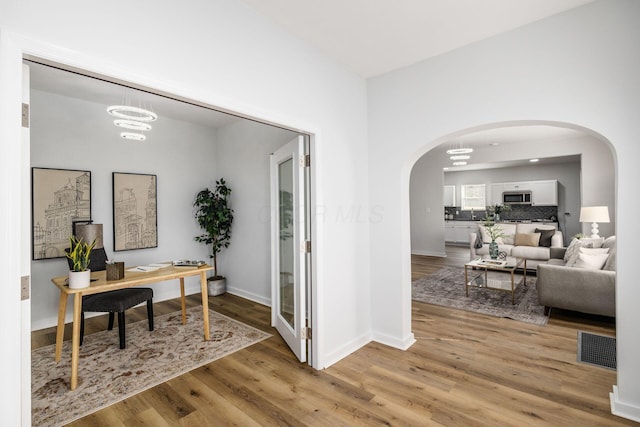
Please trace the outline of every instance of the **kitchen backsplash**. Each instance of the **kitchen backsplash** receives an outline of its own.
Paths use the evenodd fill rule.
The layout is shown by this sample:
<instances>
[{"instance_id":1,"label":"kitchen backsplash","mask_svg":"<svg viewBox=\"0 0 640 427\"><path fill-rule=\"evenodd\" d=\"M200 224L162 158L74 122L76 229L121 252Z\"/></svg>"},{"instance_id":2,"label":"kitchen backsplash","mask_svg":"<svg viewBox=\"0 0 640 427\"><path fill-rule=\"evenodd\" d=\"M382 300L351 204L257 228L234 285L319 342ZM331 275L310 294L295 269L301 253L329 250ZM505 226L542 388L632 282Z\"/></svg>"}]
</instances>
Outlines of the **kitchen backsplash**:
<instances>
[{"instance_id":1,"label":"kitchen backsplash","mask_svg":"<svg viewBox=\"0 0 640 427\"><path fill-rule=\"evenodd\" d=\"M512 205L509 211L503 211L500 215L500 220L528 220L541 219L557 221L558 215L558 211L557 206L541 206L519 205ZM472 211L462 211L460 207L445 207L444 209L445 219L447 215L453 215L454 220L484 220L486 216L487 211L473 211L474 218L472 219Z\"/></svg>"}]
</instances>

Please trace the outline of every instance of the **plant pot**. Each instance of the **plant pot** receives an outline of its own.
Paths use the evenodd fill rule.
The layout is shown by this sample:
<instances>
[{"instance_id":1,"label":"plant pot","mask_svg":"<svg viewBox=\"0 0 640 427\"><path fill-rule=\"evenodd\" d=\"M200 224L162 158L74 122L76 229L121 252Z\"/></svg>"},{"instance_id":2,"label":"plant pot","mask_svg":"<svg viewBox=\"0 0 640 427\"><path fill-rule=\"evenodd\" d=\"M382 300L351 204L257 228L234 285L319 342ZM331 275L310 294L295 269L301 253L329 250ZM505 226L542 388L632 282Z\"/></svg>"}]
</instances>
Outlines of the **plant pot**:
<instances>
[{"instance_id":1,"label":"plant pot","mask_svg":"<svg viewBox=\"0 0 640 427\"><path fill-rule=\"evenodd\" d=\"M497 259L499 255L499 248L497 243L494 239L494 241L490 242L489 246L489 250L490 258L493 259Z\"/></svg>"},{"instance_id":2,"label":"plant pot","mask_svg":"<svg viewBox=\"0 0 640 427\"><path fill-rule=\"evenodd\" d=\"M80 289L88 287L90 284L90 277L91 270L87 269L87 270L79 272L69 271L69 281L68 279L70 289Z\"/></svg>"},{"instance_id":3,"label":"plant pot","mask_svg":"<svg viewBox=\"0 0 640 427\"><path fill-rule=\"evenodd\" d=\"M207 280L208 294L210 296L216 296L224 294L226 291L226 278L220 278L216 279L214 278L210 278Z\"/></svg>"}]
</instances>

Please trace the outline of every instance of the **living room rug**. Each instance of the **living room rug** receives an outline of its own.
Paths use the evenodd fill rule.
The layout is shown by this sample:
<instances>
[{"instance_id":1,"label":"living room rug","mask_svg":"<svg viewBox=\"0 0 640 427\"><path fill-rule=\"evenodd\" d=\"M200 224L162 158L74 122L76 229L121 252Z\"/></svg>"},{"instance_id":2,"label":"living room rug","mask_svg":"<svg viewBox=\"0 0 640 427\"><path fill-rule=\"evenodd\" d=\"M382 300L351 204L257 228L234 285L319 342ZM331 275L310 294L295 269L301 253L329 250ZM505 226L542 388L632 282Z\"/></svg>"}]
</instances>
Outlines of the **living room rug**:
<instances>
[{"instance_id":1,"label":"living room rug","mask_svg":"<svg viewBox=\"0 0 640 427\"><path fill-rule=\"evenodd\" d=\"M54 362L55 344L32 350L32 425L41 427L63 425L206 364L268 338L269 334L210 310L209 315L211 331L211 341L203 341L202 316L202 307L193 307L187 310L187 323L183 326L180 312L154 317L155 329L149 332L147 319L127 325L127 347L119 350L118 329L106 330L85 336L80 352L78 387L73 392L69 388L71 369L71 344L68 340L64 342L61 362Z\"/></svg>"},{"instance_id":2,"label":"living room rug","mask_svg":"<svg viewBox=\"0 0 640 427\"><path fill-rule=\"evenodd\" d=\"M527 286L518 286L515 293L515 305L511 305L511 293L480 288L469 288L469 297L465 297L464 274L464 267L445 267L430 275L412 282L412 299L421 302L464 310L499 317L506 318L539 325L546 325L549 317L544 314L544 307L539 304L535 285L536 277L527 275ZM516 273L516 279L521 278L522 274Z\"/></svg>"}]
</instances>

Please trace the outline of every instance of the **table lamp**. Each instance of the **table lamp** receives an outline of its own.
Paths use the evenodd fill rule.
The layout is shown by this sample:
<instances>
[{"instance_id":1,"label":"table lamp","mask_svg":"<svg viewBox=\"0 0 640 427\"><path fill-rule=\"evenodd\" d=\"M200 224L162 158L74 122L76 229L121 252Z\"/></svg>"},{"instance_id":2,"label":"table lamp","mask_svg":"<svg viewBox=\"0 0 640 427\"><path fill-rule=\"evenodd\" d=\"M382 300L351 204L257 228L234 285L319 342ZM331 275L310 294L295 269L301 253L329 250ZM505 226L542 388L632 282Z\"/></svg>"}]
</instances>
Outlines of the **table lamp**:
<instances>
[{"instance_id":1,"label":"table lamp","mask_svg":"<svg viewBox=\"0 0 640 427\"><path fill-rule=\"evenodd\" d=\"M607 206L593 206L589 207L581 207L579 222L591 223L591 238L599 238L598 223L609 223L610 221L609 214Z\"/></svg>"}]
</instances>

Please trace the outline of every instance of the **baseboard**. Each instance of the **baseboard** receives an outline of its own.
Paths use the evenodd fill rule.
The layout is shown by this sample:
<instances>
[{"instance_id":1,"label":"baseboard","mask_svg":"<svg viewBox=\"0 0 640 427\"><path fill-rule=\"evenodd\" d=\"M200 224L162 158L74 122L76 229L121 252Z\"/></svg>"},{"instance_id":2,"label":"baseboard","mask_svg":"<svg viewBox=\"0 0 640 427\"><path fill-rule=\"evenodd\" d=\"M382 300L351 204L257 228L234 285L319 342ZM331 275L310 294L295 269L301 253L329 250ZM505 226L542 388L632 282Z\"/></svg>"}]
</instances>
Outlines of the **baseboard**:
<instances>
[{"instance_id":1,"label":"baseboard","mask_svg":"<svg viewBox=\"0 0 640 427\"><path fill-rule=\"evenodd\" d=\"M403 339L400 340L395 337L389 335L378 333L373 333L373 340L379 343L402 350L406 350L412 346L416 341L413 333L411 333Z\"/></svg>"},{"instance_id":2,"label":"baseboard","mask_svg":"<svg viewBox=\"0 0 640 427\"><path fill-rule=\"evenodd\" d=\"M616 385L614 385L613 390L610 394L610 399L611 413L617 416L628 419L633 421L640 422L640 407L627 404L620 401L618 395L618 389Z\"/></svg>"},{"instance_id":3,"label":"baseboard","mask_svg":"<svg viewBox=\"0 0 640 427\"><path fill-rule=\"evenodd\" d=\"M413 255L429 256L440 257L447 257L446 252L436 252L428 251L416 250L412 250L411 253Z\"/></svg>"},{"instance_id":4,"label":"baseboard","mask_svg":"<svg viewBox=\"0 0 640 427\"><path fill-rule=\"evenodd\" d=\"M233 295L238 296L251 301L270 307L271 307L271 299L263 297L264 296L259 295L236 288L227 286L227 292Z\"/></svg>"},{"instance_id":5,"label":"baseboard","mask_svg":"<svg viewBox=\"0 0 640 427\"><path fill-rule=\"evenodd\" d=\"M371 342L371 336L368 332L352 340L338 349L326 355L319 362L319 369L324 369L334 364Z\"/></svg>"}]
</instances>

